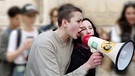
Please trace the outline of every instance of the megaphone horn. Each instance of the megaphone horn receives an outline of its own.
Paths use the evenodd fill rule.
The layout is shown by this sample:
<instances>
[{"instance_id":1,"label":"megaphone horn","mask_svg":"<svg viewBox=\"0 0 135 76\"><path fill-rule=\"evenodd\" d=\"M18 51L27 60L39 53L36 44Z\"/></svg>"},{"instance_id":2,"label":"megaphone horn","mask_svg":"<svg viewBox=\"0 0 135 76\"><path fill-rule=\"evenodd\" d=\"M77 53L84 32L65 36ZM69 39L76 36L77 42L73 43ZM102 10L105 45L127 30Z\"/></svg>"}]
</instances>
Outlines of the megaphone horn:
<instances>
[{"instance_id":1,"label":"megaphone horn","mask_svg":"<svg viewBox=\"0 0 135 76\"><path fill-rule=\"evenodd\" d=\"M105 55L109 57L114 63L116 65L116 69L120 71L122 71L126 69L130 63L133 57L134 53L134 42L131 40L129 40L123 43L119 43L107 41L93 36L87 35L83 38L83 42L89 46L92 50L92 52L100 52Z\"/></svg>"}]
</instances>

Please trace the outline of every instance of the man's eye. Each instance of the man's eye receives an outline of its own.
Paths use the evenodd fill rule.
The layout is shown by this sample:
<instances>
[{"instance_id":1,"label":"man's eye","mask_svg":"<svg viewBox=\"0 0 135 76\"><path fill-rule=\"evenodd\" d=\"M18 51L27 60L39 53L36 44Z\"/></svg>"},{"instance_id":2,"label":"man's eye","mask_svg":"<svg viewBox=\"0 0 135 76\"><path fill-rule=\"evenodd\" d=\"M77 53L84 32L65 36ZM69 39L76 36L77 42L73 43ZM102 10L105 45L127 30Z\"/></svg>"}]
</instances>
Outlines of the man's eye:
<instances>
[{"instance_id":1,"label":"man's eye","mask_svg":"<svg viewBox=\"0 0 135 76\"><path fill-rule=\"evenodd\" d=\"M80 23L80 21L76 21L79 23Z\"/></svg>"},{"instance_id":2,"label":"man's eye","mask_svg":"<svg viewBox=\"0 0 135 76\"><path fill-rule=\"evenodd\" d=\"M79 23L83 21L81 20L76 21Z\"/></svg>"}]
</instances>

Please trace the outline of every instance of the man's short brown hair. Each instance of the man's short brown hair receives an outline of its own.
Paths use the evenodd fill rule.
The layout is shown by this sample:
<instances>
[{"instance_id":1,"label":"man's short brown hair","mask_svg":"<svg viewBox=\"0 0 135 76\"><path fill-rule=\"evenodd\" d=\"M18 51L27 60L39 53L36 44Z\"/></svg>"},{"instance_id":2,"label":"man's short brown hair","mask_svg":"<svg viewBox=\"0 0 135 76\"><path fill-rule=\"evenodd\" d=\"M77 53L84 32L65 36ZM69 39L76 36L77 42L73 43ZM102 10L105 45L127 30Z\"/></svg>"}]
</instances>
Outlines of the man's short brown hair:
<instances>
[{"instance_id":1,"label":"man's short brown hair","mask_svg":"<svg viewBox=\"0 0 135 76\"><path fill-rule=\"evenodd\" d=\"M66 19L69 23L72 16L73 18L73 14L71 13L78 11L82 13L82 10L79 8L72 5L62 5L58 10L58 22L59 28L61 26L63 18L64 19Z\"/></svg>"}]
</instances>

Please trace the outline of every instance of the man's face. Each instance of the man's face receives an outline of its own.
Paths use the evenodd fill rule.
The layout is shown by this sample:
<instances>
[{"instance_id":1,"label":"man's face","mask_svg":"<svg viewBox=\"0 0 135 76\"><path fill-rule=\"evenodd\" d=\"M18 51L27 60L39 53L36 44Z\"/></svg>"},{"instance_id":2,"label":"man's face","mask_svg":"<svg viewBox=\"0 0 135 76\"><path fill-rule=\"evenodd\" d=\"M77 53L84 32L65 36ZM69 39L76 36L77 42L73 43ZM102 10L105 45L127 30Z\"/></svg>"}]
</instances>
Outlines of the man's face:
<instances>
[{"instance_id":1,"label":"man's face","mask_svg":"<svg viewBox=\"0 0 135 76\"><path fill-rule=\"evenodd\" d=\"M53 24L57 25L57 21L58 19L57 18L58 12L59 11L55 10L52 15L51 19L53 23Z\"/></svg>"},{"instance_id":2,"label":"man's face","mask_svg":"<svg viewBox=\"0 0 135 76\"><path fill-rule=\"evenodd\" d=\"M72 15L73 13L73 18L72 16L70 20L67 24L67 26L66 31L68 35L74 39L75 39L79 38L77 37L80 36L80 32L82 29L81 30L83 16L81 12L73 12Z\"/></svg>"},{"instance_id":3,"label":"man's face","mask_svg":"<svg viewBox=\"0 0 135 76\"><path fill-rule=\"evenodd\" d=\"M10 25L15 28L19 27L20 25L20 16L22 15L19 14L14 17L10 18Z\"/></svg>"},{"instance_id":4,"label":"man's face","mask_svg":"<svg viewBox=\"0 0 135 76\"><path fill-rule=\"evenodd\" d=\"M23 15L23 20L26 25L34 25L36 18L37 13L29 13L31 14L27 14Z\"/></svg>"}]
</instances>

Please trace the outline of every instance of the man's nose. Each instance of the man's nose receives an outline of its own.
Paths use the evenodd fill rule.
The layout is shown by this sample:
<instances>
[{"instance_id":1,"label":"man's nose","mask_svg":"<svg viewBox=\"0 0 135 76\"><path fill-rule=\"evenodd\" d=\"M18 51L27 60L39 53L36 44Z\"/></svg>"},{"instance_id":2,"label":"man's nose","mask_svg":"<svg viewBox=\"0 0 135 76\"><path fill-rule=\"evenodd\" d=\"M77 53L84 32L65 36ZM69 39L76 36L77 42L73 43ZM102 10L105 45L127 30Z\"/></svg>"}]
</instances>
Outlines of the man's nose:
<instances>
[{"instance_id":1,"label":"man's nose","mask_svg":"<svg viewBox=\"0 0 135 76\"><path fill-rule=\"evenodd\" d=\"M82 22L80 22L80 27L81 29L84 25L83 26Z\"/></svg>"},{"instance_id":2,"label":"man's nose","mask_svg":"<svg viewBox=\"0 0 135 76\"><path fill-rule=\"evenodd\" d=\"M83 27L83 24L81 22L80 26L79 31L81 31Z\"/></svg>"}]
</instances>

